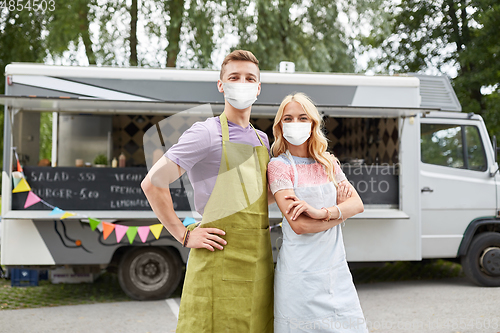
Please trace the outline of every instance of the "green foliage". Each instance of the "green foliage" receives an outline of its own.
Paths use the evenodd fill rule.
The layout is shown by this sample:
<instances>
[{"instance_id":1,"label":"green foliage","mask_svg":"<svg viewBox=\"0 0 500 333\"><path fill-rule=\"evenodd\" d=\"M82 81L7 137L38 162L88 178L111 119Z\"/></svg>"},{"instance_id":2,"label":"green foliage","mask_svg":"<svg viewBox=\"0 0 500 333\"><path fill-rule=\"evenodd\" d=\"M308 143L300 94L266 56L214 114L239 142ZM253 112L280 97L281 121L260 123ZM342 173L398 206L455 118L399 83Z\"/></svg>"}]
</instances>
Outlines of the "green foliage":
<instances>
[{"instance_id":1,"label":"green foliage","mask_svg":"<svg viewBox=\"0 0 500 333\"><path fill-rule=\"evenodd\" d=\"M46 54L43 45L42 31L46 20L45 15L40 12L30 11L12 11L0 10L0 70L2 74L0 77L0 94L5 94L5 76L3 75L6 65L13 62L42 62ZM3 165L3 136L4 120L3 105L0 114L0 156L2 156L0 160L0 166Z\"/></svg>"},{"instance_id":2,"label":"green foliage","mask_svg":"<svg viewBox=\"0 0 500 333\"><path fill-rule=\"evenodd\" d=\"M54 12L48 12L50 15L46 28L49 33L45 39L45 44L51 55L58 56L62 56L63 52L67 51L71 45L77 46L81 40L83 42L89 64L96 64L96 58L92 47L92 43L90 37L89 25L95 17L94 13L91 8L97 5L97 1L91 0L58 0Z\"/></svg>"},{"instance_id":3,"label":"green foliage","mask_svg":"<svg viewBox=\"0 0 500 333\"><path fill-rule=\"evenodd\" d=\"M40 115L40 152L39 159L46 159L51 160L52 152L52 112L42 112Z\"/></svg>"},{"instance_id":4,"label":"green foliage","mask_svg":"<svg viewBox=\"0 0 500 333\"><path fill-rule=\"evenodd\" d=\"M202 68L209 68L212 64L211 55L215 47L214 34L214 19L216 15L215 8L215 2L208 0L203 0L199 1L192 1L188 10L187 23L191 32L193 35L193 39L189 41L189 47L193 50L194 54L191 58L196 64Z\"/></svg>"},{"instance_id":5,"label":"green foliage","mask_svg":"<svg viewBox=\"0 0 500 333\"><path fill-rule=\"evenodd\" d=\"M93 164L94 162L94 165L100 164L98 165L106 165L108 164L108 160L106 156L107 155L102 154L98 154L95 158Z\"/></svg>"},{"instance_id":6,"label":"green foliage","mask_svg":"<svg viewBox=\"0 0 500 333\"><path fill-rule=\"evenodd\" d=\"M227 11L236 26L240 40L235 48L239 48L251 50L259 60L261 69L272 70L277 70L280 61L291 61L295 63L297 71L335 72L352 72L354 69L351 52L346 43L344 33L337 19L339 13L335 2L324 0L313 0L306 4L301 1L293 0L279 0L270 2L261 0L253 1L236 1L228 5ZM255 14L250 10L255 5Z\"/></svg>"},{"instance_id":7,"label":"green foliage","mask_svg":"<svg viewBox=\"0 0 500 333\"><path fill-rule=\"evenodd\" d=\"M482 115L486 121L491 133L497 133L500 128L499 116L500 104L494 102L498 100L500 77L500 47L498 43L500 39L500 30L497 25L500 20L500 2L493 0L443 0L431 1L403 0L397 4L380 0L376 0L386 5L380 7L381 16L388 17L382 28L374 27L369 35L359 39L367 50L378 50L378 56L370 63L378 72L425 72L431 70L445 72L455 67L458 75L452 81L464 112L473 112Z\"/></svg>"}]
</instances>

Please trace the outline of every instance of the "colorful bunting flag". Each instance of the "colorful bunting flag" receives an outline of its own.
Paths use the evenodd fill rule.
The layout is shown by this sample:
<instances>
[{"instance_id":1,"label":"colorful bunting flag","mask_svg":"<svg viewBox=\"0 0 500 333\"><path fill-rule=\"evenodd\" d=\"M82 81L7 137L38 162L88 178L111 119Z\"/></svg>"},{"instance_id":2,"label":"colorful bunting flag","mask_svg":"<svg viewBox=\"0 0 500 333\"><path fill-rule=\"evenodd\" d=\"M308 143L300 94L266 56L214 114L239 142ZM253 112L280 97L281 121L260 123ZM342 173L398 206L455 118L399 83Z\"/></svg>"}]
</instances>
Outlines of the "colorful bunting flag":
<instances>
[{"instance_id":1,"label":"colorful bunting flag","mask_svg":"<svg viewBox=\"0 0 500 333\"><path fill-rule=\"evenodd\" d=\"M72 216L75 216L76 214L77 213L65 212L64 213L60 218L61 220L64 219L68 218Z\"/></svg>"},{"instance_id":2,"label":"colorful bunting flag","mask_svg":"<svg viewBox=\"0 0 500 333\"><path fill-rule=\"evenodd\" d=\"M31 189L25 178L22 178L12 192L15 193L31 191Z\"/></svg>"},{"instance_id":3,"label":"colorful bunting flag","mask_svg":"<svg viewBox=\"0 0 500 333\"><path fill-rule=\"evenodd\" d=\"M150 225L149 227L151 231L155 237L157 239L158 239L160 235L163 228L163 225L161 224Z\"/></svg>"},{"instance_id":4,"label":"colorful bunting flag","mask_svg":"<svg viewBox=\"0 0 500 333\"><path fill-rule=\"evenodd\" d=\"M64 211L57 207L53 207L55 208L50 212L52 213L49 213L49 216L63 214L64 212Z\"/></svg>"},{"instance_id":5,"label":"colorful bunting flag","mask_svg":"<svg viewBox=\"0 0 500 333\"><path fill-rule=\"evenodd\" d=\"M150 230L157 240L158 240L164 227L161 223L148 226L131 226L131 227L101 221L97 219L88 217L92 232L96 229L103 233L104 241L108 238L111 233L115 230L116 240L119 243L126 234L131 245L138 233L142 242L146 243ZM14 183L14 189L12 193L29 192L23 208L27 208L41 201L43 203L47 206L54 208L49 214L49 216L63 214L60 218L61 220L78 215L75 213L67 212L57 207L54 207L44 201L34 193L31 190L31 188L22 174L22 177L13 177ZM191 217L184 218L183 224L187 226L197 221ZM24 172L18 160L17 162L17 171L21 173Z\"/></svg>"},{"instance_id":6,"label":"colorful bunting flag","mask_svg":"<svg viewBox=\"0 0 500 333\"><path fill-rule=\"evenodd\" d=\"M186 217L183 222L183 225L186 227L194 223L196 223L196 220L194 218L190 217Z\"/></svg>"},{"instance_id":7,"label":"colorful bunting flag","mask_svg":"<svg viewBox=\"0 0 500 333\"><path fill-rule=\"evenodd\" d=\"M24 207L25 209L41 201L41 200L37 195L30 191L29 192L27 198L25 202Z\"/></svg>"},{"instance_id":8,"label":"colorful bunting flag","mask_svg":"<svg viewBox=\"0 0 500 333\"><path fill-rule=\"evenodd\" d=\"M103 237L105 241L112 232L115 228L115 225L110 223L104 222L102 222L103 230Z\"/></svg>"},{"instance_id":9,"label":"colorful bunting flag","mask_svg":"<svg viewBox=\"0 0 500 333\"><path fill-rule=\"evenodd\" d=\"M136 235L138 232L138 227L132 226L127 228L129 229L126 232L127 236L129 240L130 244L132 244L134 240Z\"/></svg>"},{"instance_id":10,"label":"colorful bunting flag","mask_svg":"<svg viewBox=\"0 0 500 333\"><path fill-rule=\"evenodd\" d=\"M91 229L93 232L96 228L101 222L101 221L96 219L90 218L89 217L89 221L91 228Z\"/></svg>"},{"instance_id":11,"label":"colorful bunting flag","mask_svg":"<svg viewBox=\"0 0 500 333\"><path fill-rule=\"evenodd\" d=\"M119 225L115 225L115 232L117 244L118 242L119 244L121 240L126 233L129 227L127 226Z\"/></svg>"},{"instance_id":12,"label":"colorful bunting flag","mask_svg":"<svg viewBox=\"0 0 500 333\"><path fill-rule=\"evenodd\" d=\"M15 188L24 177L23 173L15 171L13 171L12 174L13 183L14 187Z\"/></svg>"},{"instance_id":13,"label":"colorful bunting flag","mask_svg":"<svg viewBox=\"0 0 500 333\"><path fill-rule=\"evenodd\" d=\"M137 230L138 234L139 232L139 237L140 237L142 242L145 243L148 238L149 234L149 226L145 226L141 227L138 227Z\"/></svg>"}]
</instances>

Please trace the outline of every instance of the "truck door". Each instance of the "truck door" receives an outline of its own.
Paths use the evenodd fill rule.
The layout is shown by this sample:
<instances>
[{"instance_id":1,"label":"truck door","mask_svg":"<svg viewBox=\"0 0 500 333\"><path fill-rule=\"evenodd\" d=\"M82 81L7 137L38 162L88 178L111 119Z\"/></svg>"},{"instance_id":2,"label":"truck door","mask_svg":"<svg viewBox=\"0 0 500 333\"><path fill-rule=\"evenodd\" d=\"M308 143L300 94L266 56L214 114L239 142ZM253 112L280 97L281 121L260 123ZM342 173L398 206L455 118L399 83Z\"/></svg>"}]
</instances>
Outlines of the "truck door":
<instances>
[{"instance_id":1,"label":"truck door","mask_svg":"<svg viewBox=\"0 0 500 333\"><path fill-rule=\"evenodd\" d=\"M474 116L470 119L430 118L422 118L420 132L421 157L420 166L420 176L422 232L422 258L452 258L457 256L457 252L465 230L470 222L477 217L495 215L496 199L495 181L489 174L489 165L493 163L490 151L485 149L489 144L486 129L480 117Z\"/></svg>"}]
</instances>

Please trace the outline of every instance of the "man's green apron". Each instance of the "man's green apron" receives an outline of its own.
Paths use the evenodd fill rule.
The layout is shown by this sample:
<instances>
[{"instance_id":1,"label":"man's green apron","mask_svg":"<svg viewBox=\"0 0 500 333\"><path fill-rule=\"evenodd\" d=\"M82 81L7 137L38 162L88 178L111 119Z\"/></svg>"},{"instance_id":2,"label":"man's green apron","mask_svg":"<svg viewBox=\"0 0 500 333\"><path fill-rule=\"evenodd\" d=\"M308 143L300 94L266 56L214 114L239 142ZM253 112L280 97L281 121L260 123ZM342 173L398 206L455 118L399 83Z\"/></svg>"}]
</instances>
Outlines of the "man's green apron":
<instances>
[{"instance_id":1,"label":"man's green apron","mask_svg":"<svg viewBox=\"0 0 500 333\"><path fill-rule=\"evenodd\" d=\"M273 332L273 261L269 230L266 171L269 159L268 150L255 130L262 145L255 147L249 145L230 142L227 119L224 113L220 116L223 149L219 171L213 191L206 205L200 227L212 227L224 230L227 244L222 251L217 249L213 252L206 249L191 249L182 294L177 332L188 333L225 332L238 333L253 332L258 333Z\"/></svg>"}]
</instances>

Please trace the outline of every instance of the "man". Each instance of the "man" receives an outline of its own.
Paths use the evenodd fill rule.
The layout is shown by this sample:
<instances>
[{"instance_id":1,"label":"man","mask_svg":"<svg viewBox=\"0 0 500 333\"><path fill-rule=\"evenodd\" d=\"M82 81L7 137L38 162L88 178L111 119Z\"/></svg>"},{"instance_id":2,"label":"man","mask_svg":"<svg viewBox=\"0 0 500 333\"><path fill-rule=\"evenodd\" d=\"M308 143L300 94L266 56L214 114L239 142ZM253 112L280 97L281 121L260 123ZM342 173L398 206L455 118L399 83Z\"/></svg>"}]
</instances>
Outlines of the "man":
<instances>
[{"instance_id":1,"label":"man","mask_svg":"<svg viewBox=\"0 0 500 333\"><path fill-rule=\"evenodd\" d=\"M268 191L266 177L267 164L269 159L269 145L267 136L250 125L251 108L261 89L258 61L250 51L237 50L228 55L221 66L220 80L216 83L220 93L224 93L225 105L223 115L195 124L182 135L178 142L152 168L142 183L142 187L154 212L173 237L191 250L182 295L177 332L259 332L273 332L273 269L272 248L270 242L268 214ZM172 182L186 171L193 185L195 200L195 208L202 216L201 225L185 227L176 215L168 187L158 185Z\"/></svg>"}]
</instances>

